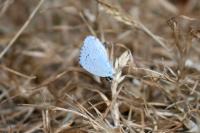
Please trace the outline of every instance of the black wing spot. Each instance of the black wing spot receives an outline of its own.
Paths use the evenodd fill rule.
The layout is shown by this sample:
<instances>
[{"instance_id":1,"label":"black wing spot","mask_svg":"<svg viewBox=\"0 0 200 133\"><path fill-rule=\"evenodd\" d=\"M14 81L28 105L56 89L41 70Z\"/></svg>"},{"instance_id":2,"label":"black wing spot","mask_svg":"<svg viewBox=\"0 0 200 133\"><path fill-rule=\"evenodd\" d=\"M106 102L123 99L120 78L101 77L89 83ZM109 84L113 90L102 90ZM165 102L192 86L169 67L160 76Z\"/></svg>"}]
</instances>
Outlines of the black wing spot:
<instances>
[{"instance_id":1,"label":"black wing spot","mask_svg":"<svg viewBox=\"0 0 200 133\"><path fill-rule=\"evenodd\" d=\"M106 81L107 79L110 83L113 79L112 77L106 77Z\"/></svg>"}]
</instances>

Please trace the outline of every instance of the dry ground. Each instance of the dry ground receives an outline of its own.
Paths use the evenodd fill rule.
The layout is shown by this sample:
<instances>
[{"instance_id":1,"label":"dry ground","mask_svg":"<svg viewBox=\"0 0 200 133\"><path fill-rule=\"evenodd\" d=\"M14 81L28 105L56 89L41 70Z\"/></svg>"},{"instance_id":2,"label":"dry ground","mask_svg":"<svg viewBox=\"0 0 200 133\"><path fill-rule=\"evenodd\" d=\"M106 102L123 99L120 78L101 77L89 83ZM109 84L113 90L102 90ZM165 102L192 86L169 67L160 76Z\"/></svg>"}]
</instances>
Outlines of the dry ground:
<instances>
[{"instance_id":1,"label":"dry ground","mask_svg":"<svg viewBox=\"0 0 200 133\"><path fill-rule=\"evenodd\" d=\"M200 34L200 0L0 0L0 132L5 133L80 133L90 132L93 133L99 132L106 133L142 133L166 133L181 132L200 133ZM84 39L87 35L95 35L105 44L116 72L113 80L109 81L104 78L97 77L85 71L79 64L79 51Z\"/></svg>"}]
</instances>

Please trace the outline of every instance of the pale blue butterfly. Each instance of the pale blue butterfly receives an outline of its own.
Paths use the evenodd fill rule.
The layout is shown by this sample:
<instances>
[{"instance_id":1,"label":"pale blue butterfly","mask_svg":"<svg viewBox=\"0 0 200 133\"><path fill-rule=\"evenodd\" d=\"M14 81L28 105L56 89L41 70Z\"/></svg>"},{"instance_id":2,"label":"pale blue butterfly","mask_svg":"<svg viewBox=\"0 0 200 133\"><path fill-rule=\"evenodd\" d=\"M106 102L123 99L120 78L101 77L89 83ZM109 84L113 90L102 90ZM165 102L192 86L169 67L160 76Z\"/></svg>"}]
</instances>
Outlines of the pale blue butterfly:
<instances>
[{"instance_id":1,"label":"pale blue butterfly","mask_svg":"<svg viewBox=\"0 0 200 133\"><path fill-rule=\"evenodd\" d=\"M80 55L80 62L79 62L84 69L93 74L100 77L106 77L113 78L114 70L112 66L109 61L108 57L107 52L104 46L99 40L99 39L93 36L87 36L84 41L82 48L81 46Z\"/></svg>"}]
</instances>

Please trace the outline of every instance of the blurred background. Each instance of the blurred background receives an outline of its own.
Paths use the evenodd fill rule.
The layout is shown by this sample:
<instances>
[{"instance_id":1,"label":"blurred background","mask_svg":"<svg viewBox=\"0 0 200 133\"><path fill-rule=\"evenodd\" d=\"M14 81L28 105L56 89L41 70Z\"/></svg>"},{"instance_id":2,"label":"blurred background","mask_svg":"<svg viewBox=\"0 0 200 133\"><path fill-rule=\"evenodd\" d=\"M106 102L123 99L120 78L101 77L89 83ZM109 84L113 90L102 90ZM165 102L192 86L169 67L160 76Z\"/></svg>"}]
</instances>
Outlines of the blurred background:
<instances>
[{"instance_id":1,"label":"blurred background","mask_svg":"<svg viewBox=\"0 0 200 133\"><path fill-rule=\"evenodd\" d=\"M200 0L81 0L0 0L0 111L0 132L7 132L11 133L18 132L34 133L51 132L137 132L196 132L200 132L200 115L199 111L200 77ZM124 51L130 50L133 62L129 62L122 72L122 75L130 75L117 85L121 90L116 101L119 103L118 108L119 120L120 126L113 126L113 120L109 110L109 105L107 101L112 102L112 93L110 83L102 78L95 77L81 68L79 64L79 52L84 39L87 35L94 35L104 42L110 54L114 45L113 61L119 58Z\"/></svg>"}]
</instances>

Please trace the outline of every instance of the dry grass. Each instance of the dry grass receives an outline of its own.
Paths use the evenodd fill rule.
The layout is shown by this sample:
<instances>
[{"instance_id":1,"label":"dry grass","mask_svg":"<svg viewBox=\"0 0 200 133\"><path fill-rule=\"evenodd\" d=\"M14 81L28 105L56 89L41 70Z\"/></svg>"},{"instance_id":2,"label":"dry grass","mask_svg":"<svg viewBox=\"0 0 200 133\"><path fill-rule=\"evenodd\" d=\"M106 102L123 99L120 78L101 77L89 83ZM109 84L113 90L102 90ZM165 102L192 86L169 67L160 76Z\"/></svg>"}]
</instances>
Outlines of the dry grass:
<instances>
[{"instance_id":1,"label":"dry grass","mask_svg":"<svg viewBox=\"0 0 200 133\"><path fill-rule=\"evenodd\" d=\"M200 133L200 35L200 1L196 0L115 0L57 0L53 1L47 0L2 0L0 3L0 132L11 133L21 132L26 133L83 133L87 132L118 133L172 133L181 132ZM81 68L78 62L79 58L79 51L85 37L92 34L98 36L102 41L106 43L112 61L116 71L114 78L111 82L103 78L99 78L90 74Z\"/></svg>"}]
</instances>

